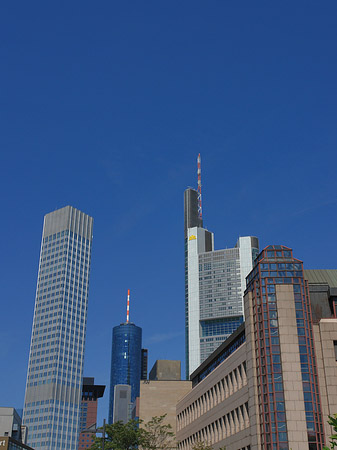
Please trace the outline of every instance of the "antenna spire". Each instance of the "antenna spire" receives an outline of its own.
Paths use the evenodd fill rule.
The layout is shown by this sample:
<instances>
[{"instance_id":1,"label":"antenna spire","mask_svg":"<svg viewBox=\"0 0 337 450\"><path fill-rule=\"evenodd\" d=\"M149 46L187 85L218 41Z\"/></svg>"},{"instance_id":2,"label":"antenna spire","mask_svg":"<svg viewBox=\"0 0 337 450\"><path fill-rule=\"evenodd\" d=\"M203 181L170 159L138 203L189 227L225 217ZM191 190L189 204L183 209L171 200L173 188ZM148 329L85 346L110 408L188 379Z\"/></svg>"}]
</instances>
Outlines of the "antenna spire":
<instances>
[{"instance_id":1,"label":"antenna spire","mask_svg":"<svg viewBox=\"0 0 337 450\"><path fill-rule=\"evenodd\" d=\"M130 289L128 289L127 302L127 318L126 322L129 323L129 314L130 298Z\"/></svg>"},{"instance_id":2,"label":"antenna spire","mask_svg":"<svg viewBox=\"0 0 337 450\"><path fill-rule=\"evenodd\" d=\"M197 164L198 170L197 168L198 180L198 190L197 188L198 196L198 216L201 221L202 219L202 204L201 185L201 157L199 152L197 160Z\"/></svg>"}]
</instances>

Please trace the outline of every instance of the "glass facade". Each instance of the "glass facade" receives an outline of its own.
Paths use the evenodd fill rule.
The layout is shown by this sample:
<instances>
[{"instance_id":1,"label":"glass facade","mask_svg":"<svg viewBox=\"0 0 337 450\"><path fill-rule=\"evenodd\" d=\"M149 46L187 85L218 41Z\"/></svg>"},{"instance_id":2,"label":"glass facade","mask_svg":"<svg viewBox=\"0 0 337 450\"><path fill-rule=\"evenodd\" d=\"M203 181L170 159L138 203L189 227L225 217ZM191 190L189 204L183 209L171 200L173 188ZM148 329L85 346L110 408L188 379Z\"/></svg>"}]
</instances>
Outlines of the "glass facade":
<instances>
[{"instance_id":1,"label":"glass facade","mask_svg":"<svg viewBox=\"0 0 337 450\"><path fill-rule=\"evenodd\" d=\"M192 379L192 383L193 387L205 378L212 372L224 361L229 357L244 343L246 339L244 326L240 333L236 336L234 340L224 347L221 351L219 355L212 359L210 363L198 373L196 377ZM244 361L244 367L246 364ZM236 330L239 331L241 330Z\"/></svg>"},{"instance_id":2,"label":"glass facade","mask_svg":"<svg viewBox=\"0 0 337 450\"><path fill-rule=\"evenodd\" d=\"M217 319L206 321L200 321L201 327L201 336L210 336L225 335L229 335L233 333L243 322L243 317L241 316L237 318L231 318Z\"/></svg>"},{"instance_id":3,"label":"glass facade","mask_svg":"<svg viewBox=\"0 0 337 450\"><path fill-rule=\"evenodd\" d=\"M258 238L251 236L240 237L234 248L228 248L220 250L214 250L214 234L203 227L203 223L198 214L198 192L190 188L184 192L184 245L185 267L185 345L186 367L186 379L220 346L243 321L243 297L246 286L246 277L253 267L253 262L259 251Z\"/></svg>"},{"instance_id":4,"label":"glass facade","mask_svg":"<svg viewBox=\"0 0 337 450\"><path fill-rule=\"evenodd\" d=\"M234 248L207 252L199 254L199 290L200 344L200 362L203 362L223 342L234 332L243 321L243 297L245 285L242 284L243 272L247 275L253 264L253 259L256 255L256 249L251 247L249 238L248 248L243 249L238 245ZM248 250L245 263L249 268L243 269L243 259L241 254L244 250Z\"/></svg>"},{"instance_id":5,"label":"glass facade","mask_svg":"<svg viewBox=\"0 0 337 450\"><path fill-rule=\"evenodd\" d=\"M86 326L93 218L69 206L45 215L40 258L33 324L28 369L23 420L23 424L29 428L28 445L35 449L52 450L77 450L80 408L82 388L82 379Z\"/></svg>"},{"instance_id":6,"label":"glass facade","mask_svg":"<svg viewBox=\"0 0 337 450\"><path fill-rule=\"evenodd\" d=\"M281 356L279 336L278 309L276 286L282 284L293 285L297 327L298 347L299 351L307 431L308 445L309 450L317 450L321 448L324 440L322 418L314 346L310 303L307 284L303 277L303 265L301 261L293 258L292 250L283 246L270 246L261 252L256 261L256 266L247 279L248 285L247 289L252 292L256 361L260 410L260 416L262 448L266 450L289 450L286 420L286 414Z\"/></svg>"},{"instance_id":7,"label":"glass facade","mask_svg":"<svg viewBox=\"0 0 337 450\"><path fill-rule=\"evenodd\" d=\"M114 389L115 385L124 384L131 386L131 402L135 401L136 397L139 397L140 388L141 370L142 366L141 355L142 351L141 347L142 337L142 329L131 322L127 322L113 328L111 365L110 382L109 415L109 423L113 423Z\"/></svg>"}]
</instances>

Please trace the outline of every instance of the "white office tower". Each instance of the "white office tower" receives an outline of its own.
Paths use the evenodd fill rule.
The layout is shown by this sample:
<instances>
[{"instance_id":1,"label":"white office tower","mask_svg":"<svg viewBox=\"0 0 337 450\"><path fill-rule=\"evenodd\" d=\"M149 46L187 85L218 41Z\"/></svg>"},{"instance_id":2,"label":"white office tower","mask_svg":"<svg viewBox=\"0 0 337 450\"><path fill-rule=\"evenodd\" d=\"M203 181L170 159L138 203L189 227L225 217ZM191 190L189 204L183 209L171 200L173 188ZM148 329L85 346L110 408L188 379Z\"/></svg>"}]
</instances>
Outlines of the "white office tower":
<instances>
[{"instance_id":1,"label":"white office tower","mask_svg":"<svg viewBox=\"0 0 337 450\"><path fill-rule=\"evenodd\" d=\"M185 319L186 361L186 378L229 336L233 333L243 321L243 296L246 285L245 278L252 269L253 261L259 252L258 247L258 239L254 237L240 237L235 247L221 250L214 250L214 235L203 227L197 190L187 189L184 196L185 230Z\"/></svg>"},{"instance_id":2,"label":"white office tower","mask_svg":"<svg viewBox=\"0 0 337 450\"><path fill-rule=\"evenodd\" d=\"M90 264L92 241L93 219L75 208L68 206L45 215L44 221L31 341L26 388L23 422L28 428L28 445L38 450L78 450L79 419L82 389L82 383L89 281Z\"/></svg>"}]
</instances>

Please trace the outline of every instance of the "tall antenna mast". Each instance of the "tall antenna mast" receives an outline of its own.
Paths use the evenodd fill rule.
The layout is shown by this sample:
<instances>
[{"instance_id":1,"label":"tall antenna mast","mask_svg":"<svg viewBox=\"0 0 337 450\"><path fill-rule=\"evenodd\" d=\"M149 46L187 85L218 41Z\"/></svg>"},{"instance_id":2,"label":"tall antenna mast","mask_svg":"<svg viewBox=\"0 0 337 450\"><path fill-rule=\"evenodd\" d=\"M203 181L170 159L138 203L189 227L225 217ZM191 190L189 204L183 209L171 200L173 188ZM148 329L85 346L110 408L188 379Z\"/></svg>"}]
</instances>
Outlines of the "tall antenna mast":
<instances>
[{"instance_id":1,"label":"tall antenna mast","mask_svg":"<svg viewBox=\"0 0 337 450\"><path fill-rule=\"evenodd\" d=\"M198 216L201 221L202 219L202 204L201 185L201 157L199 152L197 160L197 164L198 170L197 169L198 179L198 190L197 188L198 196Z\"/></svg>"},{"instance_id":2,"label":"tall antenna mast","mask_svg":"<svg viewBox=\"0 0 337 450\"><path fill-rule=\"evenodd\" d=\"M129 323L129 313L130 297L130 289L128 289L127 302L127 318L126 322Z\"/></svg>"}]
</instances>

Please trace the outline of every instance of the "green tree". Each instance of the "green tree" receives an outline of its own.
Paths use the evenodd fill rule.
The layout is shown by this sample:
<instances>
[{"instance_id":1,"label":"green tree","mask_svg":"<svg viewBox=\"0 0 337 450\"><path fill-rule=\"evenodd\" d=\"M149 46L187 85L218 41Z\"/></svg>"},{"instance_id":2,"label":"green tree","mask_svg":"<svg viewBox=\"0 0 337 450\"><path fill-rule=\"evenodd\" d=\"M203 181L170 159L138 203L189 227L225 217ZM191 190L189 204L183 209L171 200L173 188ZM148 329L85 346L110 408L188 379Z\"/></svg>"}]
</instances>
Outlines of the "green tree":
<instances>
[{"instance_id":1,"label":"green tree","mask_svg":"<svg viewBox=\"0 0 337 450\"><path fill-rule=\"evenodd\" d=\"M104 450L136 450L138 447L143 445L146 441L147 436L143 429L139 428L140 421L132 420L125 424L121 422L117 422L111 425L106 425L105 430ZM89 450L103 450L103 437L94 437L94 441Z\"/></svg>"},{"instance_id":2,"label":"green tree","mask_svg":"<svg viewBox=\"0 0 337 450\"><path fill-rule=\"evenodd\" d=\"M213 447L202 441L196 441L192 447L193 450L213 450Z\"/></svg>"},{"instance_id":3,"label":"green tree","mask_svg":"<svg viewBox=\"0 0 337 450\"><path fill-rule=\"evenodd\" d=\"M325 450L332 450L336 448L337 448L337 414L332 415L334 416L328 416L329 418L328 420L328 424L332 426L334 431L334 434L330 436L330 447L325 446L324 449Z\"/></svg>"},{"instance_id":4,"label":"green tree","mask_svg":"<svg viewBox=\"0 0 337 450\"><path fill-rule=\"evenodd\" d=\"M166 414L159 416L155 416L148 422L142 424L142 428L144 432L144 437L145 439L142 445L142 450L164 450L171 449L175 447L175 436L172 430L172 426L169 424L165 424L164 421L166 417Z\"/></svg>"},{"instance_id":5,"label":"green tree","mask_svg":"<svg viewBox=\"0 0 337 450\"><path fill-rule=\"evenodd\" d=\"M202 441L196 441L192 447L193 450L213 450L213 447L210 445ZM225 446L219 449L220 450L226 450L226 448Z\"/></svg>"}]
</instances>

